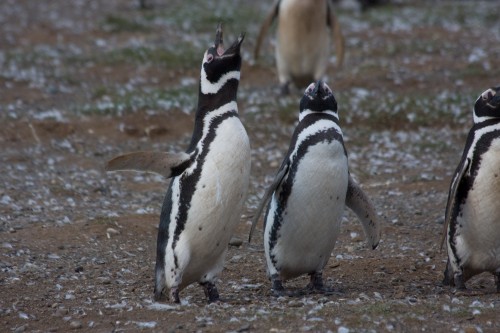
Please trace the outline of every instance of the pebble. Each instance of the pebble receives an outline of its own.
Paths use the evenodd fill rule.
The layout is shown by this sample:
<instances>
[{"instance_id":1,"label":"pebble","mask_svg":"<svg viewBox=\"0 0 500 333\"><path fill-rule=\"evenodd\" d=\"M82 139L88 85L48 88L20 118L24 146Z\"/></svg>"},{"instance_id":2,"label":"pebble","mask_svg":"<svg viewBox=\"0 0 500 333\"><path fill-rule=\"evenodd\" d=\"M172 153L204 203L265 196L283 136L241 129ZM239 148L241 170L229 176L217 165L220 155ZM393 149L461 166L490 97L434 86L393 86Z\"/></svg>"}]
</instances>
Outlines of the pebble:
<instances>
[{"instance_id":1,"label":"pebble","mask_svg":"<svg viewBox=\"0 0 500 333\"><path fill-rule=\"evenodd\" d=\"M69 310L66 308L57 308L54 314L55 316L59 317L63 317L69 313Z\"/></svg>"},{"instance_id":2,"label":"pebble","mask_svg":"<svg viewBox=\"0 0 500 333\"><path fill-rule=\"evenodd\" d=\"M116 235L120 234L119 230L112 228L108 228L106 229L106 233L108 240L113 234L113 236Z\"/></svg>"},{"instance_id":3,"label":"pebble","mask_svg":"<svg viewBox=\"0 0 500 333\"><path fill-rule=\"evenodd\" d=\"M28 327L28 325L26 324L21 326L20 326L14 329L13 332L16 333L20 333L25 332Z\"/></svg>"},{"instance_id":4,"label":"pebble","mask_svg":"<svg viewBox=\"0 0 500 333\"><path fill-rule=\"evenodd\" d=\"M288 302L288 306L291 307L302 307L304 304L302 302L294 300L292 300Z\"/></svg>"},{"instance_id":5,"label":"pebble","mask_svg":"<svg viewBox=\"0 0 500 333\"><path fill-rule=\"evenodd\" d=\"M471 326L464 328L464 333L478 333L478 330L474 327Z\"/></svg>"},{"instance_id":6,"label":"pebble","mask_svg":"<svg viewBox=\"0 0 500 333\"><path fill-rule=\"evenodd\" d=\"M237 237L232 237L229 242L229 245L232 246L239 247L243 244L243 240Z\"/></svg>"},{"instance_id":7,"label":"pebble","mask_svg":"<svg viewBox=\"0 0 500 333\"><path fill-rule=\"evenodd\" d=\"M83 326L82 322L77 320L74 320L70 322L70 325L69 323L71 329L81 329Z\"/></svg>"}]
</instances>

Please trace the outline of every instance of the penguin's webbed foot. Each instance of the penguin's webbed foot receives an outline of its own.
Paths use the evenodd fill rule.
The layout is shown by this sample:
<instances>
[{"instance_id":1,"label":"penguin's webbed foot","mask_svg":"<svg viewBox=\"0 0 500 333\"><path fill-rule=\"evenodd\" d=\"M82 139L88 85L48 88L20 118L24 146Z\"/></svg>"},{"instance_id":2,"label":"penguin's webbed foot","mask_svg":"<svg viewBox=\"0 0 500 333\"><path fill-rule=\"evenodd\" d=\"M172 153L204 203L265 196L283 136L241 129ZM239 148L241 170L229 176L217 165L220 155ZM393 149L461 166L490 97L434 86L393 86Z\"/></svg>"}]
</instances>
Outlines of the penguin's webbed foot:
<instances>
[{"instance_id":1,"label":"penguin's webbed foot","mask_svg":"<svg viewBox=\"0 0 500 333\"><path fill-rule=\"evenodd\" d=\"M455 273L454 276L454 285L458 291L465 291L466 289L464 278L462 273Z\"/></svg>"},{"instance_id":2,"label":"penguin's webbed foot","mask_svg":"<svg viewBox=\"0 0 500 333\"><path fill-rule=\"evenodd\" d=\"M220 297L217 288L213 282L212 282L206 281L208 282L202 282L199 284L203 287L206 298L207 297L209 305L211 303L212 303L220 301Z\"/></svg>"},{"instance_id":3,"label":"penguin's webbed foot","mask_svg":"<svg viewBox=\"0 0 500 333\"><path fill-rule=\"evenodd\" d=\"M176 287L170 289L170 300L175 303L180 303L179 293L179 289Z\"/></svg>"},{"instance_id":4,"label":"penguin's webbed foot","mask_svg":"<svg viewBox=\"0 0 500 333\"><path fill-rule=\"evenodd\" d=\"M271 291L273 296L278 297L284 296L288 296L291 297L296 295L293 292L288 290L284 288L282 281L278 276L279 275L275 275L271 277L272 285Z\"/></svg>"},{"instance_id":5,"label":"penguin's webbed foot","mask_svg":"<svg viewBox=\"0 0 500 333\"><path fill-rule=\"evenodd\" d=\"M168 301L168 300L165 293L166 289L167 288L160 289L156 289L156 287L155 286L154 295L154 301L157 302L163 302Z\"/></svg>"},{"instance_id":6,"label":"penguin's webbed foot","mask_svg":"<svg viewBox=\"0 0 500 333\"><path fill-rule=\"evenodd\" d=\"M444 271L442 283L445 286L449 286L453 287L454 285L454 280L451 268L450 261L448 260L445 271Z\"/></svg>"},{"instance_id":7,"label":"penguin's webbed foot","mask_svg":"<svg viewBox=\"0 0 500 333\"><path fill-rule=\"evenodd\" d=\"M332 294L336 292L333 287L325 286L323 282L322 273L323 272L315 272L311 274L310 275L310 281L308 285L306 286L306 290L309 294L314 293L327 294Z\"/></svg>"}]
</instances>

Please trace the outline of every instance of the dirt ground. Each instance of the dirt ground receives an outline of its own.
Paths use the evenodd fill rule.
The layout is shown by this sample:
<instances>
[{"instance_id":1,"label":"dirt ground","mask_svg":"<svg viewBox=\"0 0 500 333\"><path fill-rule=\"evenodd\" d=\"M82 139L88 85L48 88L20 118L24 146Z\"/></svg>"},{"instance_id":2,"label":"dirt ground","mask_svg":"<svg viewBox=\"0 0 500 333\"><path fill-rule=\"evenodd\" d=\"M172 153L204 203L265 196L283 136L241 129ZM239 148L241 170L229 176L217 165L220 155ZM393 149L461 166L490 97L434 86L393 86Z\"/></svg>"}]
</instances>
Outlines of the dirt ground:
<instances>
[{"instance_id":1,"label":"dirt ground","mask_svg":"<svg viewBox=\"0 0 500 333\"><path fill-rule=\"evenodd\" d=\"M336 95L352 173L373 200L383 225L382 241L375 251L367 249L360 224L351 212L346 211L341 234L324 274L328 284L337 289L335 294L273 298L266 276L261 223L251 244L246 243L252 217L259 200L286 152L297 118L301 89L293 89L290 97L279 97L271 36L267 39L261 59L256 62L251 55L259 26L269 7L269 1L148 1L149 9L139 10L137 1L3 0L0 4L0 323L0 332L65 332L70 330L100 332L379 332L500 332L500 301L491 275L481 274L467 283L470 293L461 293L440 284L447 254L440 246L448 184L460 157L472 121L471 108L478 95L488 87L500 84L500 25L497 1L400 1L361 13L353 0L339 1L337 10L346 40L345 66L335 70L333 57L327 78ZM239 93L240 114L252 143L252 175L250 189L243 216L229 250L225 267L217 284L224 302L207 305L202 290L194 284L181 292L182 304L155 303L152 298L157 226L161 205L169 181L150 174L104 173L104 162L120 153L141 150L185 150L192 132L199 68L204 50L211 44L217 21L224 22L228 43L241 31L247 32L243 48L244 63ZM305 277L286 283L290 288L301 288L308 282Z\"/></svg>"}]
</instances>

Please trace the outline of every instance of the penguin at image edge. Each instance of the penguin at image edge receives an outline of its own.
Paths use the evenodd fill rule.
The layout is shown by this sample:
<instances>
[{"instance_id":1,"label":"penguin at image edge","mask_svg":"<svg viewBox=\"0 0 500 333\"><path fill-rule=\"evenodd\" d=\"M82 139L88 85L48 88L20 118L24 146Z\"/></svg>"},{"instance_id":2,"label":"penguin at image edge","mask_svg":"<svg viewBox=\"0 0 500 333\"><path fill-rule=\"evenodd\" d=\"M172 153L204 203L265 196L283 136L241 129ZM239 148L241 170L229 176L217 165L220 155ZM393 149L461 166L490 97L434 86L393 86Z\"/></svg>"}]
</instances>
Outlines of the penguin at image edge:
<instances>
[{"instance_id":1,"label":"penguin at image edge","mask_svg":"<svg viewBox=\"0 0 500 333\"><path fill-rule=\"evenodd\" d=\"M448 257L447 265L444 274L443 284L453 286L460 290L466 290L465 283L472 277L483 272L491 272L495 278L497 292L500 292L500 85L486 90L476 100L473 110L473 125L468 134L463 154L451 182L445 215L445 219L442 243L446 240Z\"/></svg>"}]
</instances>

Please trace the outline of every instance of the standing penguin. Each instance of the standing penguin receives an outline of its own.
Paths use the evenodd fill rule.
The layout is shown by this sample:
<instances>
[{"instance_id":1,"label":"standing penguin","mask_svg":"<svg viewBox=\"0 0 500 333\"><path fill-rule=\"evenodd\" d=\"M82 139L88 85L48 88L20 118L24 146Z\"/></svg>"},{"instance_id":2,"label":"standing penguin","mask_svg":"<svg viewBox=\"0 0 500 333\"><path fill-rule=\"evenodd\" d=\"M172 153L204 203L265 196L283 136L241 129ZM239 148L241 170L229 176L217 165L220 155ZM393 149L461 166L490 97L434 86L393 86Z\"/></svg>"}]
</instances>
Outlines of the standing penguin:
<instances>
[{"instance_id":1,"label":"standing penguin","mask_svg":"<svg viewBox=\"0 0 500 333\"><path fill-rule=\"evenodd\" d=\"M216 33L215 44L205 52L202 63L198 107L196 114L194 130L189 148L183 153L162 153L140 152L120 156L108 162L107 171L125 170L152 171L172 178L162 206L157 242L156 277L154 296L155 300L161 300L167 287L170 291L170 299L179 304L179 292L188 285L197 282L203 287L209 302L217 301L219 296L214 280L222 270L229 240L240 218L249 183L250 165L250 148L248 136L238 116L237 97L241 64L240 47L244 37L243 33L226 51L223 45L223 33L220 24Z\"/></svg>"},{"instance_id":2,"label":"standing penguin","mask_svg":"<svg viewBox=\"0 0 500 333\"><path fill-rule=\"evenodd\" d=\"M260 48L265 35L275 19L278 18L277 32L276 59L279 80L283 94L289 94L289 85L292 81L297 87L302 88L313 81L322 79L326 71L329 59L330 41L330 30L336 43L337 64L339 68L343 62L344 52L344 41L338 20L334 15L333 4L332 0L276 0L270 12L261 26L254 52L255 60L259 57Z\"/></svg>"},{"instance_id":3,"label":"standing penguin","mask_svg":"<svg viewBox=\"0 0 500 333\"><path fill-rule=\"evenodd\" d=\"M331 90L325 83L318 81L307 88L300 102L299 122L293 134L289 149L272 184L266 192L254 217L249 237L250 242L253 231L265 204L270 200L264 220L264 243L268 272L271 279L273 292L277 295L285 294L283 281L308 273L311 280L308 288L312 291L327 291L323 284L322 272L329 259L337 238L345 205L351 208L361 220L371 248L377 247L380 237L380 227L376 212L367 196L349 175L347 154L339 124L336 101Z\"/></svg>"},{"instance_id":4,"label":"standing penguin","mask_svg":"<svg viewBox=\"0 0 500 333\"><path fill-rule=\"evenodd\" d=\"M450 187L445 216L445 230L443 234L447 241L448 261L444 276L443 284L454 286L458 289L465 289L465 282L473 276L485 272L491 272L495 276L497 292L500 292L500 86L486 90L481 94L475 103L473 113L474 124L469 132L463 154L455 173Z\"/></svg>"}]
</instances>

